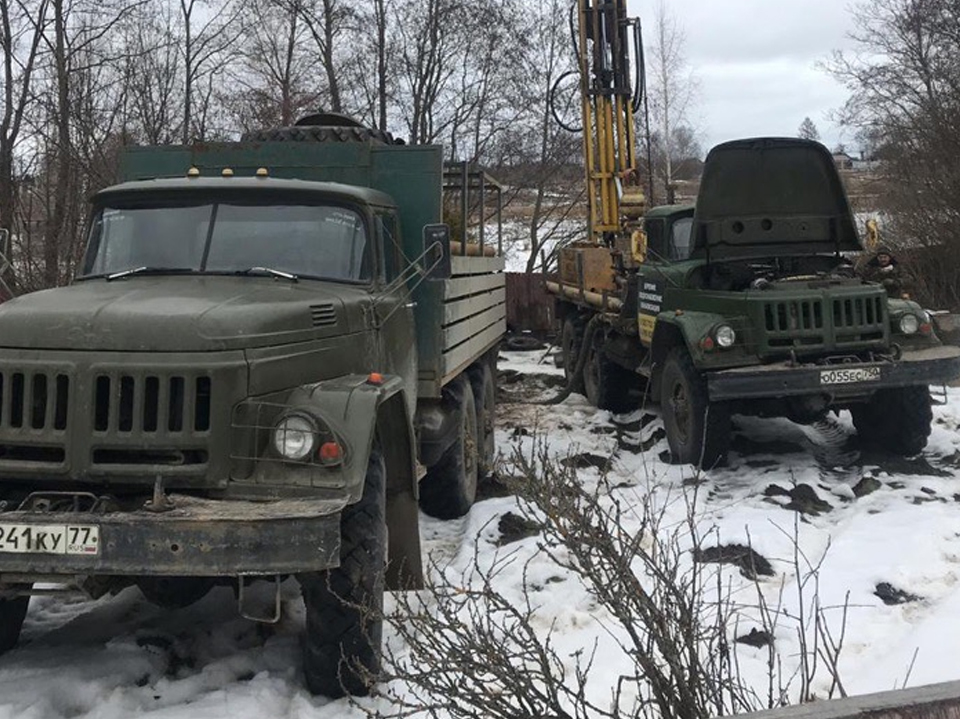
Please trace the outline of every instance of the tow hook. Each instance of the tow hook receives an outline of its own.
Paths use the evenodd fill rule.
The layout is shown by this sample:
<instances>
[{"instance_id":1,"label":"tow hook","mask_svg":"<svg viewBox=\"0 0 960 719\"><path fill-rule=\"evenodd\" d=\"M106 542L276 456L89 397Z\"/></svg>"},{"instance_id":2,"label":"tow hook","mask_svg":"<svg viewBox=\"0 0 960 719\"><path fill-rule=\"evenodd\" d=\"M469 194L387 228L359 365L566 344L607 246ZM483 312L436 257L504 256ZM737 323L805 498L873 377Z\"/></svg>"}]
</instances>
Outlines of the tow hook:
<instances>
[{"instance_id":1,"label":"tow hook","mask_svg":"<svg viewBox=\"0 0 960 719\"><path fill-rule=\"evenodd\" d=\"M158 474L154 485L152 498L146 501L143 506L145 510L157 513L167 512L175 508L175 503L164 493L162 475Z\"/></svg>"}]
</instances>

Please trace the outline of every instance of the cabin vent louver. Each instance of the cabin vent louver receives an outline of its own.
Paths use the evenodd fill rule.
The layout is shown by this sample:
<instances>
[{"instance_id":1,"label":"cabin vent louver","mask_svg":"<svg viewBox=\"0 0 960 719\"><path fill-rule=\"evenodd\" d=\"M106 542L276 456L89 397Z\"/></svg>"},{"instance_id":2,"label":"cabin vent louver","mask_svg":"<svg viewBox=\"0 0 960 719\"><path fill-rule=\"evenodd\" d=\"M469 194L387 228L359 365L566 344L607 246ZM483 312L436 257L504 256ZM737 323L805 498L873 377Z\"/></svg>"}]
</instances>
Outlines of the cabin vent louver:
<instances>
[{"instance_id":1,"label":"cabin vent louver","mask_svg":"<svg viewBox=\"0 0 960 719\"><path fill-rule=\"evenodd\" d=\"M336 324L337 318L333 303L329 303L310 305L311 316L313 327L327 326Z\"/></svg>"}]
</instances>

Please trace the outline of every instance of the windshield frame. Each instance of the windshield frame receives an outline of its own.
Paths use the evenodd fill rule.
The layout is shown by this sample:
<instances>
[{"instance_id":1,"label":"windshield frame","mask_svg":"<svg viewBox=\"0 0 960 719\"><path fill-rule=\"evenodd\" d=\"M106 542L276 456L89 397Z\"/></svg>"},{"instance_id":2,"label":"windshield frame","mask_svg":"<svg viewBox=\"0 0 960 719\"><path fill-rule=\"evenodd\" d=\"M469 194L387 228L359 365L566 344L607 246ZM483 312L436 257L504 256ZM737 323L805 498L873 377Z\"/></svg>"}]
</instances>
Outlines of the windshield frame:
<instances>
[{"instance_id":1,"label":"windshield frame","mask_svg":"<svg viewBox=\"0 0 960 719\"><path fill-rule=\"evenodd\" d=\"M82 272L93 260L93 254L99 251L99 245L94 246L93 235L99 218L105 210L178 208L210 206L212 219L204 243L199 269L171 268L168 273L163 267L140 276L226 276L260 278L258 274L249 274L244 270L207 270L206 266L215 232L217 209L222 205L249 207L294 206L342 208L353 212L359 217L366 241L365 251L370 254L370 272L367 278L353 279L296 272L297 279L361 286L370 286L376 283L380 272L381 255L371 220L370 208L367 204L328 194L277 192L206 192L197 193L181 190L162 192L129 192L95 199L84 228L86 238L84 250L74 281L105 279L117 273L116 269L106 272Z\"/></svg>"}]
</instances>

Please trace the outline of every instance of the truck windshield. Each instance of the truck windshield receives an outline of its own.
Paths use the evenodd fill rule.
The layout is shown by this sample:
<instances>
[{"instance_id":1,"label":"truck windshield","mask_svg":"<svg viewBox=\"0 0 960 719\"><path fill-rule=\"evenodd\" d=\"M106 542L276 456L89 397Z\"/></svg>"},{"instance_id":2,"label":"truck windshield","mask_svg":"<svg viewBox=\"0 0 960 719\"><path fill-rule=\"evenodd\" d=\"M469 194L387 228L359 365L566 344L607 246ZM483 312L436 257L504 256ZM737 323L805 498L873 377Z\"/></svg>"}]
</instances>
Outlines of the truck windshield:
<instances>
[{"instance_id":1,"label":"truck windshield","mask_svg":"<svg viewBox=\"0 0 960 719\"><path fill-rule=\"evenodd\" d=\"M264 267L304 277L352 281L367 281L372 275L371 250L362 216L356 210L340 205L250 204L215 202L195 205L175 204L119 205L100 208L94 215L81 277L99 277L137 268L216 274L238 273Z\"/></svg>"}]
</instances>

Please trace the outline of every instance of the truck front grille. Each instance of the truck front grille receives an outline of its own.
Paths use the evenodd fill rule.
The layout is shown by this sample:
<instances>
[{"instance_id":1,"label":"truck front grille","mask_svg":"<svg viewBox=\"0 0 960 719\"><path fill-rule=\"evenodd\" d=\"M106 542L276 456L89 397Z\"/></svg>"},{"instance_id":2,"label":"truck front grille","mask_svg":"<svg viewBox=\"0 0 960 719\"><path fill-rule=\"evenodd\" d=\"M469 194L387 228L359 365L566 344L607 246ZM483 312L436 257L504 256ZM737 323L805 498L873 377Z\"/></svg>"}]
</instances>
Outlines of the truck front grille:
<instances>
[{"instance_id":1,"label":"truck front grille","mask_svg":"<svg viewBox=\"0 0 960 719\"><path fill-rule=\"evenodd\" d=\"M881 296L872 297L834 298L832 302L832 317L837 345L861 342L883 338L887 324L886 310L886 298Z\"/></svg>"},{"instance_id":2,"label":"truck front grille","mask_svg":"<svg viewBox=\"0 0 960 719\"><path fill-rule=\"evenodd\" d=\"M67 425L70 380L67 374L52 372L0 371L0 428L47 430L64 431Z\"/></svg>"},{"instance_id":3,"label":"truck front grille","mask_svg":"<svg viewBox=\"0 0 960 719\"><path fill-rule=\"evenodd\" d=\"M204 433L210 430L212 383L209 377L138 375L121 374L117 375L100 374L95 379L93 386L93 427L95 431L114 433L120 435L170 433Z\"/></svg>"},{"instance_id":4,"label":"truck front grille","mask_svg":"<svg viewBox=\"0 0 960 719\"><path fill-rule=\"evenodd\" d=\"M768 301L764 306L764 316L767 339L771 347L787 347L817 345L824 344L824 324L823 302L819 299Z\"/></svg>"},{"instance_id":5,"label":"truck front grille","mask_svg":"<svg viewBox=\"0 0 960 719\"><path fill-rule=\"evenodd\" d=\"M762 308L762 322L764 339L767 349L781 355L784 351L816 352L862 348L886 340L888 335L888 321L886 295L878 294L848 296L827 294L819 297L768 299L764 298Z\"/></svg>"}]
</instances>

